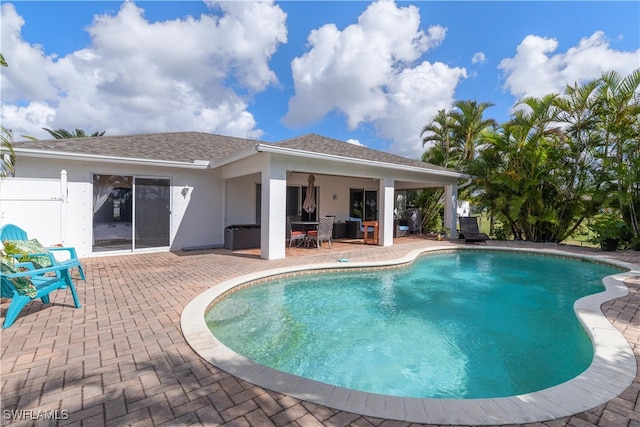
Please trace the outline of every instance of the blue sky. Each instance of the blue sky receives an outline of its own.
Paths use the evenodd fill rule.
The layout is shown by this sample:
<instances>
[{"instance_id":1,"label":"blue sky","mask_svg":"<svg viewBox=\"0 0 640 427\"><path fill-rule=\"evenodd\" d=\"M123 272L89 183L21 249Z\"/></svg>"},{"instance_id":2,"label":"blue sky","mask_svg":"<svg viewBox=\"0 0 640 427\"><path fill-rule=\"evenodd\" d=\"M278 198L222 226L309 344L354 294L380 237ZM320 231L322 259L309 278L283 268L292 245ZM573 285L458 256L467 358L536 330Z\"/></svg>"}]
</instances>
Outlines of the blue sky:
<instances>
[{"instance_id":1,"label":"blue sky","mask_svg":"<svg viewBox=\"0 0 640 427\"><path fill-rule=\"evenodd\" d=\"M440 108L449 108L455 100L470 99L495 103L486 114L504 123L518 98L562 91L565 85L596 78L604 71L614 69L623 75L640 66L640 2L553 2L418 1L396 2L385 0L376 2L356 1L213 2L171 1L104 2L94 1L22 1L2 3L2 52L10 66L2 71L2 124L13 130L16 141L24 134L44 138L48 136L41 127L106 131L108 135L192 130L259 139L274 142L308 133L315 133L411 157L418 157L422 151L420 130Z\"/></svg>"}]
</instances>

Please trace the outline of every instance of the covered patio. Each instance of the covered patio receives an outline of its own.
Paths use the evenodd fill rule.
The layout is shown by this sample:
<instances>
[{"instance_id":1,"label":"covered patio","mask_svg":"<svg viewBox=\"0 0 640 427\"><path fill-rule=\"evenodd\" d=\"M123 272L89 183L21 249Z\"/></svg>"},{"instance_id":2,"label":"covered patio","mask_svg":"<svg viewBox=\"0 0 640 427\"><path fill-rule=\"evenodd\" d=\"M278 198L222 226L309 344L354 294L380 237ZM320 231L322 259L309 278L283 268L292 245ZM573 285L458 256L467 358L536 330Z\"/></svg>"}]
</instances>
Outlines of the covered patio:
<instances>
[{"instance_id":1,"label":"covered patio","mask_svg":"<svg viewBox=\"0 0 640 427\"><path fill-rule=\"evenodd\" d=\"M262 258L271 260L285 257L286 216L305 214L302 204L309 177L314 177L316 211L311 214L315 220L324 216L333 216L338 223L344 223L354 216L377 222L379 233L377 241L379 246L393 246L394 226L398 210L398 195L406 195L407 191L437 187L444 188L444 225L449 231L449 237L456 238L457 206L458 185L467 185L471 177L456 171L356 146L353 154L349 152L349 144L314 135L310 135L273 145L256 144L255 150L246 152L221 167L221 175L225 182L224 205L226 226L237 224L261 224L260 248ZM367 217L364 211L354 213L354 192L363 194L362 206L371 201L373 207ZM296 201L297 205L292 206L292 190L303 189Z\"/></svg>"},{"instance_id":2,"label":"covered patio","mask_svg":"<svg viewBox=\"0 0 640 427\"><path fill-rule=\"evenodd\" d=\"M291 265L310 265L335 261L337 257L358 261L397 259L416 249L427 247L456 247L458 240L441 242L413 236L396 240L393 246L337 245L330 251L292 249L285 259L265 261L255 252L219 249L203 251L148 253L90 258L82 260L88 280L77 285L83 308L73 309L70 294L62 292L52 296L52 304L44 305L37 301L24 310L12 327L2 331L1 358L3 424L32 425L39 411L57 411L59 425L173 426L178 425L297 426L409 426L409 423L368 417L335 410L267 390L236 378L200 359L187 344L180 329L180 318L183 308L192 298L221 281L251 273ZM563 419L544 422L536 425L636 425L639 421L640 379L637 375L633 384L618 397L596 408ZM602 308L608 318L624 335L640 361L640 277L627 281L630 295L604 304ZM511 246L583 254L632 263L640 267L640 253L628 251L608 253L593 249L559 245L530 244L517 242L489 242L489 247ZM0 307L4 312L8 303L3 301Z\"/></svg>"}]
</instances>

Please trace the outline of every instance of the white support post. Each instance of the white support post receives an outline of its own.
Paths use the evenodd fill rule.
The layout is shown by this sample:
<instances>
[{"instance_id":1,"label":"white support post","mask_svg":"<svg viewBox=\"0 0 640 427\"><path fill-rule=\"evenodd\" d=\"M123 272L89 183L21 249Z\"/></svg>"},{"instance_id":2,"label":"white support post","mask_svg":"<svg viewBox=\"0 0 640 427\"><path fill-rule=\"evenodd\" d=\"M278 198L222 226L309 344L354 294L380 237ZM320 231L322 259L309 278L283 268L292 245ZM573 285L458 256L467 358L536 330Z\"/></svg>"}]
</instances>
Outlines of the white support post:
<instances>
[{"instance_id":1,"label":"white support post","mask_svg":"<svg viewBox=\"0 0 640 427\"><path fill-rule=\"evenodd\" d=\"M285 258L286 236L286 169L281 165L271 159L267 159L267 163L263 168L262 172L261 221L261 257L268 260Z\"/></svg>"},{"instance_id":2,"label":"white support post","mask_svg":"<svg viewBox=\"0 0 640 427\"><path fill-rule=\"evenodd\" d=\"M384 246L389 246L393 245L394 210L395 204L394 205L395 183L392 178L384 178L379 180L379 195L380 205L378 210L379 216L379 245Z\"/></svg>"},{"instance_id":3,"label":"white support post","mask_svg":"<svg viewBox=\"0 0 640 427\"><path fill-rule=\"evenodd\" d=\"M449 229L449 238L457 238L457 205L458 189L457 184L451 184L449 185L445 185L444 216L444 226Z\"/></svg>"}]
</instances>

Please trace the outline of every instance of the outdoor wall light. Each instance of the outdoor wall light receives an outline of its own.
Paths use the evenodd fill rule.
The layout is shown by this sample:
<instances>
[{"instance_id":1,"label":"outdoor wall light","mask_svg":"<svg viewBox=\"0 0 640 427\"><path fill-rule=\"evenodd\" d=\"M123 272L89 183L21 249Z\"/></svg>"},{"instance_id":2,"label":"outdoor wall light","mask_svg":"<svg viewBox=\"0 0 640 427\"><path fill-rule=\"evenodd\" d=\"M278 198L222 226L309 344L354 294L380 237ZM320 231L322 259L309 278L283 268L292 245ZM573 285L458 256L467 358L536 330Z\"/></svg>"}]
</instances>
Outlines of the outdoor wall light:
<instances>
[{"instance_id":1,"label":"outdoor wall light","mask_svg":"<svg viewBox=\"0 0 640 427\"><path fill-rule=\"evenodd\" d=\"M189 187L185 185L183 189L182 188L181 192L182 195L185 199L189 191Z\"/></svg>"}]
</instances>

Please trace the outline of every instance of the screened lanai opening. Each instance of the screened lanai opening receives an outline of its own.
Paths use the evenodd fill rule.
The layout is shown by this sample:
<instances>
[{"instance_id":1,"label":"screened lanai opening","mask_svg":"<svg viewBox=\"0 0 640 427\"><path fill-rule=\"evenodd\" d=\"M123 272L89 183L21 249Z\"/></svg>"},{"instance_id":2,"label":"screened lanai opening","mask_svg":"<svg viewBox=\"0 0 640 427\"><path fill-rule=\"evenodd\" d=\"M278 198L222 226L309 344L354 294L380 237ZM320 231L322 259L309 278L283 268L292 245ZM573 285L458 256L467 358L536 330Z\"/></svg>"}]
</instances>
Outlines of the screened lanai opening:
<instances>
[{"instance_id":1,"label":"screened lanai opening","mask_svg":"<svg viewBox=\"0 0 640 427\"><path fill-rule=\"evenodd\" d=\"M160 248L169 247L170 243L170 208L171 204L170 189L170 179L102 174L93 174L93 252L116 251L134 251L138 249Z\"/></svg>"}]
</instances>

